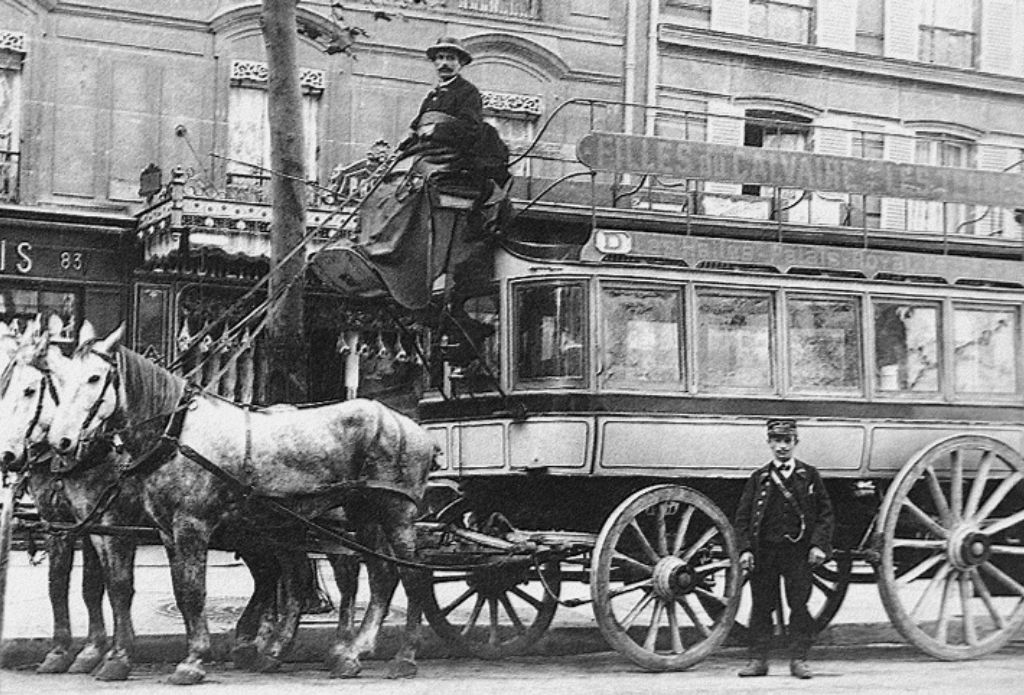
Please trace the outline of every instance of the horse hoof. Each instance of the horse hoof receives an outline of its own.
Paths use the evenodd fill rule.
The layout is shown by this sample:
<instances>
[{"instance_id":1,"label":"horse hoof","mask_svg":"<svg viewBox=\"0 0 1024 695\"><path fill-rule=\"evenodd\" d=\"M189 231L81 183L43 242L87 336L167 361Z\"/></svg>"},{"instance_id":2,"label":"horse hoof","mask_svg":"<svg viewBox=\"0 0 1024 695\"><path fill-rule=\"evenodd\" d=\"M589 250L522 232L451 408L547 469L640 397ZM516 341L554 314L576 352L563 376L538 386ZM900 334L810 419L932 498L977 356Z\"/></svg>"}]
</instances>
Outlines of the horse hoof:
<instances>
[{"instance_id":1,"label":"horse hoof","mask_svg":"<svg viewBox=\"0 0 1024 695\"><path fill-rule=\"evenodd\" d=\"M115 659L109 659L104 662L99 670L95 675L95 679L101 681L123 681L128 679L131 669L131 665L126 661Z\"/></svg>"},{"instance_id":2,"label":"horse hoof","mask_svg":"<svg viewBox=\"0 0 1024 695\"><path fill-rule=\"evenodd\" d=\"M34 671L39 674L60 674L68 671L74 659L74 654L64 650L55 650L46 654L44 659Z\"/></svg>"},{"instance_id":3,"label":"horse hoof","mask_svg":"<svg viewBox=\"0 0 1024 695\"><path fill-rule=\"evenodd\" d=\"M205 677L205 672L201 667L194 665L179 664L168 679L168 683L175 685L192 685L200 683Z\"/></svg>"},{"instance_id":4,"label":"horse hoof","mask_svg":"<svg viewBox=\"0 0 1024 695\"><path fill-rule=\"evenodd\" d=\"M105 651L93 645L88 645L80 651L67 672L73 674L87 674L92 672L100 663L103 659Z\"/></svg>"},{"instance_id":5,"label":"horse hoof","mask_svg":"<svg viewBox=\"0 0 1024 695\"><path fill-rule=\"evenodd\" d=\"M361 671L361 665L359 661L355 659L343 658L335 658L330 660L328 664L331 678L354 678L358 676Z\"/></svg>"},{"instance_id":6,"label":"horse hoof","mask_svg":"<svg viewBox=\"0 0 1024 695\"><path fill-rule=\"evenodd\" d=\"M232 651L231 655L234 666L239 669L251 671L256 670L257 659L259 655L255 644L251 643L237 645Z\"/></svg>"},{"instance_id":7,"label":"horse hoof","mask_svg":"<svg viewBox=\"0 0 1024 695\"><path fill-rule=\"evenodd\" d=\"M389 662L386 672L386 677L390 679L411 678L417 676L418 668L416 663L410 660L401 659Z\"/></svg>"},{"instance_id":8,"label":"horse hoof","mask_svg":"<svg viewBox=\"0 0 1024 695\"><path fill-rule=\"evenodd\" d=\"M282 662L278 659L272 656L264 654L260 654L255 661L254 670L260 673L273 673L279 671L281 668Z\"/></svg>"}]
</instances>

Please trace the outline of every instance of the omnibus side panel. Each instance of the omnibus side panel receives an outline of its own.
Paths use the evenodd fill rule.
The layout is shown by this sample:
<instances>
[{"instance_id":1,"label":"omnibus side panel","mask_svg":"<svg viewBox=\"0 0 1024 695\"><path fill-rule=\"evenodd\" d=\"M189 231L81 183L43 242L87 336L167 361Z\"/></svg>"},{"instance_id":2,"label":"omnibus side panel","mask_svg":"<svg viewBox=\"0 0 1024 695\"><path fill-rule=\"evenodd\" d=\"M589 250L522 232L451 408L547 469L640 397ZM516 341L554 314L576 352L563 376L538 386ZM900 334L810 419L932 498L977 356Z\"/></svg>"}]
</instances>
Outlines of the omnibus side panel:
<instances>
[{"instance_id":1,"label":"omnibus side panel","mask_svg":"<svg viewBox=\"0 0 1024 695\"><path fill-rule=\"evenodd\" d=\"M578 473L588 472L593 453L593 418L532 417L524 421L495 420L432 425L427 428L444 452L439 458L442 465L438 472L445 476L460 473L505 473L513 471L545 470L549 472Z\"/></svg>"},{"instance_id":2,"label":"omnibus side panel","mask_svg":"<svg viewBox=\"0 0 1024 695\"><path fill-rule=\"evenodd\" d=\"M508 423L510 467L515 470L571 468L578 471L585 468L591 459L592 424L590 419L556 419L547 421L535 420Z\"/></svg>"},{"instance_id":3,"label":"omnibus side panel","mask_svg":"<svg viewBox=\"0 0 1024 695\"><path fill-rule=\"evenodd\" d=\"M1018 452L1022 452L1022 443L1024 435L1020 429L1003 428L967 423L959 426L907 423L878 425L872 427L872 433L868 469L872 473L884 472L893 473L901 468L920 450L947 436L970 434L988 436L1003 442ZM969 462L964 462L969 469L975 467Z\"/></svg>"},{"instance_id":4,"label":"omnibus side panel","mask_svg":"<svg viewBox=\"0 0 1024 695\"><path fill-rule=\"evenodd\" d=\"M771 455L766 445L764 419L729 422L682 419L650 419L609 417L599 420L600 433L598 470L607 474L648 475L662 476L672 471L681 476L743 476L767 462ZM860 469L865 443L865 428L856 424L800 423L800 446L796 455L824 472L856 472Z\"/></svg>"}]
</instances>

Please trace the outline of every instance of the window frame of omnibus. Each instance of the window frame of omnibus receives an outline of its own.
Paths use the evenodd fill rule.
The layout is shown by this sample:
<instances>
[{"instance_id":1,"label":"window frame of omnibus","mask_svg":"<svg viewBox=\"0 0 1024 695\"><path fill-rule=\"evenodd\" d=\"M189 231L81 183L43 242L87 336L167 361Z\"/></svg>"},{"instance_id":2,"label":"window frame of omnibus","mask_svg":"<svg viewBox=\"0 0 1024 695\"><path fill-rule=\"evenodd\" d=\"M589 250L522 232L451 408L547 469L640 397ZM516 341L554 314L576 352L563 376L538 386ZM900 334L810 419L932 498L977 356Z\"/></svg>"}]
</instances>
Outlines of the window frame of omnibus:
<instances>
[{"instance_id":1,"label":"window frame of omnibus","mask_svg":"<svg viewBox=\"0 0 1024 695\"><path fill-rule=\"evenodd\" d=\"M785 363L777 366L785 371L786 393L804 395L821 395L855 397L863 397L866 392L864 357L865 343L863 294L858 292L847 293L830 291L818 291L803 288L799 289L786 289L781 293L783 304L781 311L785 321L778 322ZM795 363L794 336L799 328L793 325L795 306L808 303L846 305L851 309L852 321L849 326L827 327L814 326L810 330L815 335L824 335L823 330L844 330L842 349L854 351L852 357L844 357L843 373L844 379L847 371L852 372L854 383L850 385L833 386L797 383L798 370Z\"/></svg>"},{"instance_id":2,"label":"window frame of omnibus","mask_svg":"<svg viewBox=\"0 0 1024 695\"><path fill-rule=\"evenodd\" d=\"M688 391L689 370L687 365L686 296L687 283L637 283L615 278L598 282L596 309L597 324L595 328L597 339L596 370L597 388L603 391L656 391L660 393L680 393ZM609 353L614 349L624 350L631 363L656 373L668 356L668 349L660 355L655 354L663 343L674 340L675 374L669 379L645 379L629 371L629 364L625 366L626 375L616 378L612 368L617 362L610 359ZM634 305L641 305L653 295L659 295L662 307L653 307L654 311L667 309L670 314L670 321L633 321L630 316L613 316L622 305L610 306L622 294L634 294ZM610 339L608 332L618 325L627 327L620 341ZM629 323L637 323L638 334L634 336L629 329ZM665 327L674 325L674 331Z\"/></svg>"},{"instance_id":3,"label":"window frame of omnibus","mask_svg":"<svg viewBox=\"0 0 1024 695\"><path fill-rule=\"evenodd\" d=\"M870 333L865 335L865 345L869 356L868 371L871 394L876 398L891 400L948 401L948 381L946 364L947 320L943 297L930 297L918 294L870 293L867 297L867 323ZM934 312L935 320L930 332L935 337L935 387L921 390L898 388L883 388L883 366L895 366L897 383L901 383L901 373L910 369L904 361L881 365L879 355L879 305L890 305L904 307L909 304L912 310L926 308ZM903 344L902 349L909 352L909 346ZM901 322L905 322L906 318L900 317Z\"/></svg>"},{"instance_id":4,"label":"window frame of omnibus","mask_svg":"<svg viewBox=\"0 0 1024 695\"><path fill-rule=\"evenodd\" d=\"M1021 308L1019 302L1001 302L997 300L977 300L966 298L951 298L948 303L949 323L948 341L949 345L949 372L950 390L954 399L961 401L970 401L983 400L987 402L997 401L1020 402L1022 372L1021 367ZM1010 313L1013 323L1007 337L1012 341L1012 349L1008 352L1012 357L1008 364L1013 371L1012 388L1004 391L990 390L974 390L961 387L961 363L957 356L958 344L958 318L960 312L969 312L978 313ZM998 357L1006 352L993 348L992 353Z\"/></svg>"},{"instance_id":5,"label":"window frame of omnibus","mask_svg":"<svg viewBox=\"0 0 1024 695\"><path fill-rule=\"evenodd\" d=\"M757 396L779 395L779 361L778 299L780 287L759 287L724 285L695 281L692 285L692 318L693 333L691 338L694 363L693 375L694 393L713 394L722 393ZM767 369L767 384L763 386L748 387L718 383L710 384L705 381L706 367L710 362L707 357L711 350L705 349L701 331L703 312L702 297L759 299L764 301L767 307L767 356L765 362ZM747 380L742 378L733 380L742 382Z\"/></svg>"},{"instance_id":6,"label":"window frame of omnibus","mask_svg":"<svg viewBox=\"0 0 1024 695\"><path fill-rule=\"evenodd\" d=\"M38 315L42 320L42 328L48 328L50 317L57 314L61 319L62 327L60 336L51 336L51 342L59 345L66 353L74 348L85 311L86 293L84 287L67 284L54 284L38 282L30 283L0 283L0 292L3 296L0 319L5 322L17 321L21 330ZM20 300L34 295L33 303L19 303ZM71 306L62 306L68 298L72 299ZM70 321L64 318L70 314Z\"/></svg>"},{"instance_id":7,"label":"window frame of omnibus","mask_svg":"<svg viewBox=\"0 0 1024 695\"><path fill-rule=\"evenodd\" d=\"M560 388L583 389L589 387L591 371L591 352L592 309L590 304L591 288L591 279L587 277L559 277L511 282L509 288L511 317L509 334L511 362L510 369L513 388L518 389L541 388ZM579 350L579 366L575 374L534 375L524 375L524 367L530 363L522 353L523 343L524 312L520 306L524 293L545 289L552 290L578 289L580 294L578 304L579 330L578 341L555 351L561 354L537 362L563 359L568 349ZM556 317L554 325L536 326L542 333L546 330L559 331L561 327ZM543 316L532 312L531 316ZM545 349L541 346L542 355Z\"/></svg>"}]
</instances>

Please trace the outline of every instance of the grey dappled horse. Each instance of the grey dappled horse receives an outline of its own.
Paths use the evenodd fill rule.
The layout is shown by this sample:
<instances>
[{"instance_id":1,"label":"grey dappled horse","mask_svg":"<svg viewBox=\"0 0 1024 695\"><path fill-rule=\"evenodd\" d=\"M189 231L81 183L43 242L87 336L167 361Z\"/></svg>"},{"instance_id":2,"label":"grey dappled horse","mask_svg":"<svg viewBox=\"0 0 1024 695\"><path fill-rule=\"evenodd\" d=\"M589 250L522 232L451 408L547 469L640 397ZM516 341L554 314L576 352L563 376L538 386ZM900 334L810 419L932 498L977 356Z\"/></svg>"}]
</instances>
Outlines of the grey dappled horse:
<instances>
[{"instance_id":1,"label":"grey dappled horse","mask_svg":"<svg viewBox=\"0 0 1024 695\"><path fill-rule=\"evenodd\" d=\"M416 556L414 523L436 450L428 434L413 421L373 401L359 399L324 406L256 411L211 395L187 390L185 381L119 344L124 327L102 340L85 342L76 350L67 378L67 397L56 410L49 432L49 442L61 456L78 456L97 442L121 435L125 451L137 461L156 449L175 411L185 415L177 425L179 443L142 475L143 495L147 511L157 525L168 554L177 603L185 621L188 638L188 654L171 677L172 684L194 684L204 679L203 659L209 655L210 639L205 612L207 553L212 533L227 519L247 509L238 486L215 475L181 452L187 445L256 495L271 497L312 519L340 507L360 543L392 557L411 562ZM327 660L333 676L350 677L359 674L361 656L372 650L400 576L405 584L409 607L403 642L388 670L391 676L414 676L422 601L429 577L419 570L367 555L371 597L362 623L355 635L343 618Z\"/></svg>"},{"instance_id":2,"label":"grey dappled horse","mask_svg":"<svg viewBox=\"0 0 1024 695\"><path fill-rule=\"evenodd\" d=\"M60 475L62 495L51 494L57 476L51 473L49 463L32 456L47 448L45 437L70 360L49 344L47 334L28 329L19 343L0 331L0 356L9 355L9 365L3 372L4 387L0 403L0 458L6 467L20 470L26 466L30 489L44 519L51 521L85 520L116 483L121 491L101 515L90 521L111 526L133 526L144 522L141 480L118 476L118 465L124 457L95 446L70 475ZM103 658L103 665L95 674L100 680L123 680L130 674L134 635L130 613L133 594L135 541L129 536L92 535L83 543L85 596L90 618L89 639L74 664L67 601L68 576L73 555L73 540L50 534L50 590L55 618L54 646L40 667L38 672L90 672ZM233 658L237 666L266 671L275 670L293 641L300 616L304 582L308 581L309 568L304 553L273 548L247 534L249 527L228 524L218 535L217 546L237 551L253 575L254 592L238 621ZM346 558L332 562L342 596L341 613L351 622L358 565ZM115 624L114 643L104 659L106 636L102 613L103 584L108 586ZM68 507L58 516L54 500ZM277 605L279 585L282 605Z\"/></svg>"}]
</instances>

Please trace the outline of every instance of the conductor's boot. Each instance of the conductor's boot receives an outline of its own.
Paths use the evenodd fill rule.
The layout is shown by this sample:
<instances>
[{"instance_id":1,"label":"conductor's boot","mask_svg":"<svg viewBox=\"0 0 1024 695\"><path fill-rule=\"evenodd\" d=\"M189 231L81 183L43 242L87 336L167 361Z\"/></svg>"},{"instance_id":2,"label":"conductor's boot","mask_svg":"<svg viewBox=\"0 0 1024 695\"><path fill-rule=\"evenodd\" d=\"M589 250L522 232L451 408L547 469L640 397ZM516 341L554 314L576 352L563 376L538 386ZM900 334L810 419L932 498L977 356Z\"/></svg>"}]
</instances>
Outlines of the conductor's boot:
<instances>
[{"instance_id":1,"label":"conductor's boot","mask_svg":"<svg viewBox=\"0 0 1024 695\"><path fill-rule=\"evenodd\" d=\"M792 676L799 679L812 679L813 674L805 659L793 659L790 663L790 671Z\"/></svg>"},{"instance_id":2,"label":"conductor's boot","mask_svg":"<svg viewBox=\"0 0 1024 695\"><path fill-rule=\"evenodd\" d=\"M767 659L761 658L752 658L745 667L738 672L738 677L760 677L765 676L769 673L769 668Z\"/></svg>"}]
</instances>

